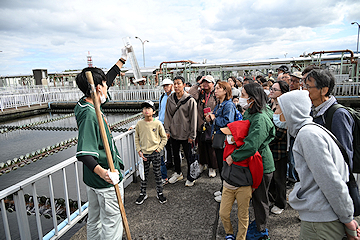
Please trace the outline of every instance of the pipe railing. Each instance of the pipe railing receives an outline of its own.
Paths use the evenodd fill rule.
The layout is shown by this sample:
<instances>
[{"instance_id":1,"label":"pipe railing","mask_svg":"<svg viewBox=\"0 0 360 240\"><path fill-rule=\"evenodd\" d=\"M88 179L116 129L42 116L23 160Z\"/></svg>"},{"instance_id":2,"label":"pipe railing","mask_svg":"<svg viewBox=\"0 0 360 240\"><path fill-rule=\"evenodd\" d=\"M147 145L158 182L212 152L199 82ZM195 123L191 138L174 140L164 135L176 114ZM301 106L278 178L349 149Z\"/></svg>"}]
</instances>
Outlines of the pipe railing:
<instances>
[{"instance_id":1,"label":"pipe railing","mask_svg":"<svg viewBox=\"0 0 360 240\"><path fill-rule=\"evenodd\" d=\"M31 239L31 234L24 196L24 188L30 187L32 192L34 204L35 216L36 220L37 234L39 239L57 239L62 236L72 227L87 214L87 210L88 202L81 206L80 187L80 180L78 166L78 162L75 156L74 156L31 177L12 186L0 191L0 204L3 226L4 224L5 236L7 240L11 240L11 232L5 206L5 200L8 196L13 195L16 212L16 216L19 234L21 239ZM124 180L124 188L134 181L137 175L136 169L139 159L135 149L135 130L132 130L114 137L115 144L118 148L125 167L123 174ZM43 178L47 178L49 189L50 203L52 211L53 221L53 229L44 236L43 231L38 204L37 195L37 183ZM66 211L66 219L59 224L56 215L56 210L54 192L53 175L60 172L62 176L62 184L64 188L64 195ZM78 210L71 214L70 211L68 187L74 185L74 183L67 184L67 178L68 174L64 169L69 166L74 166L75 172L75 179L77 202ZM59 195L58 191L56 194Z\"/></svg>"},{"instance_id":2,"label":"pipe railing","mask_svg":"<svg viewBox=\"0 0 360 240\"><path fill-rule=\"evenodd\" d=\"M0 108L2 112L6 109L10 109L22 107L26 106L29 107L33 105L39 105L46 104L50 102L71 102L78 101L84 94L78 90L73 90L75 91L57 92L33 93L26 94L6 95L0 96ZM123 90L119 91L110 89L109 91L112 101L142 101L147 100L158 101L161 95L161 88L155 89L145 89Z\"/></svg>"}]
</instances>

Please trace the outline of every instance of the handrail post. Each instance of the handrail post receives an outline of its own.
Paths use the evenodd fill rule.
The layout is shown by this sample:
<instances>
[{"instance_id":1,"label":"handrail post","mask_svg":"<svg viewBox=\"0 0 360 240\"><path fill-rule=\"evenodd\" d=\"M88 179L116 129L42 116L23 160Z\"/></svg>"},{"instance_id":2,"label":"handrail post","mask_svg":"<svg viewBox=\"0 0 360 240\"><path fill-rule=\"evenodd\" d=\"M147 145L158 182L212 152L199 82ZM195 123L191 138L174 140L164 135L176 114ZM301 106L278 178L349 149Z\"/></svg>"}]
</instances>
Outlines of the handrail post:
<instances>
[{"instance_id":1,"label":"handrail post","mask_svg":"<svg viewBox=\"0 0 360 240\"><path fill-rule=\"evenodd\" d=\"M5 236L7 240L11 240L11 238L9 226L6 210L5 206L4 199L1 199L1 203L0 208L1 210L3 223L5 231Z\"/></svg>"},{"instance_id":2,"label":"handrail post","mask_svg":"<svg viewBox=\"0 0 360 240\"><path fill-rule=\"evenodd\" d=\"M25 240L27 239L31 240L31 234L25 204L24 194L22 189L13 195L14 196L14 200L15 206L19 229L20 235L21 240Z\"/></svg>"},{"instance_id":3,"label":"handrail post","mask_svg":"<svg viewBox=\"0 0 360 240\"><path fill-rule=\"evenodd\" d=\"M38 201L36 188L36 184L35 181L32 185L33 193L33 201L35 209L35 213L36 217L37 227L39 239L42 239L43 237L41 221L40 217Z\"/></svg>"}]
</instances>

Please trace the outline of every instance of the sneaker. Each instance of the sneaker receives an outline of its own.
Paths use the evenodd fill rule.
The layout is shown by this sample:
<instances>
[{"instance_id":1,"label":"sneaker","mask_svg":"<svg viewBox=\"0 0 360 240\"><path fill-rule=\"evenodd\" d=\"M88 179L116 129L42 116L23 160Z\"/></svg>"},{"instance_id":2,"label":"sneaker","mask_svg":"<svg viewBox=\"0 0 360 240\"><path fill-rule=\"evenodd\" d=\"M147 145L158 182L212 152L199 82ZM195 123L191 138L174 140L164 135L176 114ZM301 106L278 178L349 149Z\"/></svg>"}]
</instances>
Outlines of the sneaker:
<instances>
[{"instance_id":1,"label":"sneaker","mask_svg":"<svg viewBox=\"0 0 360 240\"><path fill-rule=\"evenodd\" d=\"M161 204L163 204L167 202L167 200L165 196L164 197L163 193L159 193L157 196L158 199Z\"/></svg>"},{"instance_id":2,"label":"sneaker","mask_svg":"<svg viewBox=\"0 0 360 240\"><path fill-rule=\"evenodd\" d=\"M276 206L274 206L271 210L271 212L278 215L282 213L284 209L282 209Z\"/></svg>"},{"instance_id":3,"label":"sneaker","mask_svg":"<svg viewBox=\"0 0 360 240\"><path fill-rule=\"evenodd\" d=\"M165 185L169 183L168 178L164 179L162 179L162 184Z\"/></svg>"},{"instance_id":4,"label":"sneaker","mask_svg":"<svg viewBox=\"0 0 360 240\"><path fill-rule=\"evenodd\" d=\"M169 180L169 183L174 184L172 183L176 183L178 181L183 179L183 174L181 173L179 174L175 172Z\"/></svg>"},{"instance_id":5,"label":"sneaker","mask_svg":"<svg viewBox=\"0 0 360 240\"><path fill-rule=\"evenodd\" d=\"M218 195L222 195L222 192L220 191L216 191L215 193L214 191L214 195L213 193L214 197L220 196Z\"/></svg>"},{"instance_id":6,"label":"sneaker","mask_svg":"<svg viewBox=\"0 0 360 240\"><path fill-rule=\"evenodd\" d=\"M139 205L141 205L144 201L145 200L149 197L145 194L140 194L140 196L136 199L135 203Z\"/></svg>"},{"instance_id":7,"label":"sneaker","mask_svg":"<svg viewBox=\"0 0 360 240\"><path fill-rule=\"evenodd\" d=\"M186 180L185 186L188 187L190 187L194 185L195 181L196 180L192 181Z\"/></svg>"},{"instance_id":8,"label":"sneaker","mask_svg":"<svg viewBox=\"0 0 360 240\"><path fill-rule=\"evenodd\" d=\"M220 204L222 197L222 195L218 195L220 196L217 196L214 198L216 202L219 202Z\"/></svg>"},{"instance_id":9,"label":"sneaker","mask_svg":"<svg viewBox=\"0 0 360 240\"><path fill-rule=\"evenodd\" d=\"M265 231L260 232L255 228L253 229L248 229L246 237L246 240L267 240L271 238L269 238L268 229L265 229Z\"/></svg>"},{"instance_id":10,"label":"sneaker","mask_svg":"<svg viewBox=\"0 0 360 240\"><path fill-rule=\"evenodd\" d=\"M212 178L216 177L216 171L214 169L210 168L209 169L209 177Z\"/></svg>"},{"instance_id":11,"label":"sneaker","mask_svg":"<svg viewBox=\"0 0 360 240\"><path fill-rule=\"evenodd\" d=\"M225 240L235 240L236 239L234 235L233 234L229 234L225 236Z\"/></svg>"}]
</instances>

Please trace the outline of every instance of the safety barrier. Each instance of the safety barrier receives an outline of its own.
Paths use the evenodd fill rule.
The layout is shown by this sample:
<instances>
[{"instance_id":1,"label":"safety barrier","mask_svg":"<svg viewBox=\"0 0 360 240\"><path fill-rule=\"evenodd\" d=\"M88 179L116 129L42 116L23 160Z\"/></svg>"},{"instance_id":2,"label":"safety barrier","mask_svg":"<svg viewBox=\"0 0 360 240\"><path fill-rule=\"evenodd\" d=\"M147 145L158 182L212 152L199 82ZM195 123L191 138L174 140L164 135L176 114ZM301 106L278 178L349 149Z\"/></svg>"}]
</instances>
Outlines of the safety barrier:
<instances>
[{"instance_id":1,"label":"safety barrier","mask_svg":"<svg viewBox=\"0 0 360 240\"><path fill-rule=\"evenodd\" d=\"M47 104L51 102L71 102L78 101L84 94L78 90L55 92L35 93L12 95L0 95L0 108L2 112L5 109L9 109L22 107L26 106L39 105ZM153 89L145 89L123 90L118 90L110 88L109 93L113 101L142 101L147 100L158 101L161 95L161 88Z\"/></svg>"},{"instance_id":2,"label":"safety barrier","mask_svg":"<svg viewBox=\"0 0 360 240\"><path fill-rule=\"evenodd\" d=\"M80 181L78 169L78 163L76 157L72 157L50 168L12 186L0 192L0 205L3 225L4 223L5 236L7 240L11 240L11 235L5 204L5 199L12 194L16 211L16 217L18 225L18 229L21 239L31 239L31 236L25 200L24 188L30 186L32 190L32 196L38 196L37 193L36 183L42 179L47 177L49 187L50 203L52 211L51 215L56 216L56 209L52 176L58 172L62 172L64 191L63 199L65 199L66 219L60 223L58 223L57 217L52 217L54 229L45 235L43 235L42 226L38 204L38 197L33 197L35 212L38 239L58 239L87 214L88 203L81 205L80 188ZM119 150L121 157L124 161L125 169L123 173L124 179L124 187L128 186L134 179L134 172L136 175L136 168L139 158L136 153L134 137L135 135L135 131L131 130L114 138L115 143ZM71 214L69 204L69 200L68 187L74 185L73 183L67 184L67 174L65 168L69 166L74 166L76 183L75 181L78 206L81 206L77 211Z\"/></svg>"}]
</instances>

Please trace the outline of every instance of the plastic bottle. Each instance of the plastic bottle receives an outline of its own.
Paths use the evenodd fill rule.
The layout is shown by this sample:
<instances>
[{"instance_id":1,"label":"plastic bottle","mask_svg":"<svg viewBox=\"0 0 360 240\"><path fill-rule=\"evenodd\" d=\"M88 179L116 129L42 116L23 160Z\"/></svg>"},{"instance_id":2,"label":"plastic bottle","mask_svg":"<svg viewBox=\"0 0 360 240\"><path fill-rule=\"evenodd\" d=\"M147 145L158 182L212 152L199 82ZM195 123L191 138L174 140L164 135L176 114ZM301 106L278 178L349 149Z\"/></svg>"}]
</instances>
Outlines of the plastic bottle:
<instances>
[{"instance_id":1,"label":"plastic bottle","mask_svg":"<svg viewBox=\"0 0 360 240\"><path fill-rule=\"evenodd\" d=\"M140 70L135 54L134 50L130 42L130 37L125 37L124 36L123 41L125 45L128 49L128 57L130 60L130 61L135 79L134 83L135 82L137 82L145 80L145 78L142 78L142 76Z\"/></svg>"}]
</instances>

